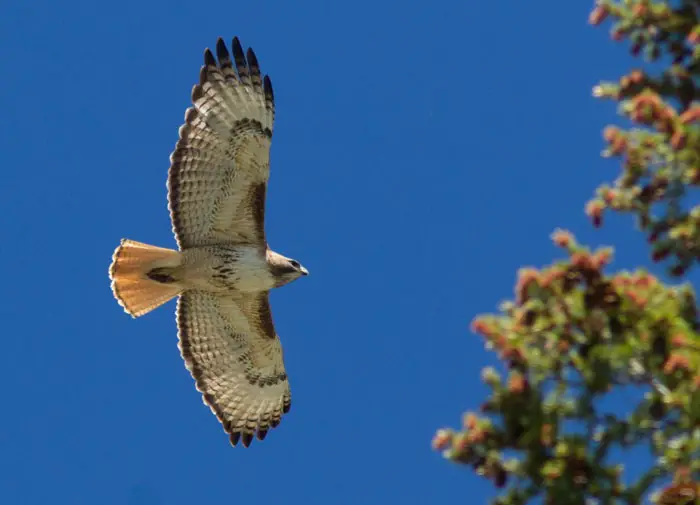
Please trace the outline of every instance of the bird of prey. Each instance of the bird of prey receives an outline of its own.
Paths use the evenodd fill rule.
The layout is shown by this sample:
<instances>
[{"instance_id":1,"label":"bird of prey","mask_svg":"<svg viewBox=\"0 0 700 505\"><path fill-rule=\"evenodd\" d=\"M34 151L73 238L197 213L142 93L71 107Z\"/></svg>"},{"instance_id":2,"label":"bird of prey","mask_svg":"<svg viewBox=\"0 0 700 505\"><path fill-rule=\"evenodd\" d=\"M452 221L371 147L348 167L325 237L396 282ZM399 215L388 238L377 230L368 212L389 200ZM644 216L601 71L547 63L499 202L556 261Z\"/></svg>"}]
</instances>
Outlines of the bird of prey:
<instances>
[{"instance_id":1,"label":"bird of prey","mask_svg":"<svg viewBox=\"0 0 700 505\"><path fill-rule=\"evenodd\" d=\"M258 61L251 48L245 54L236 36L230 52L221 37L216 43L216 57L207 47L197 84L193 87L191 95L192 106L187 109L168 172L168 205L178 251L124 239L114 252L109 272L113 294L128 314L138 318L179 295L176 313L180 353L204 401L221 422L233 446L240 442L248 448L255 436L261 441L290 409L291 399L281 344L273 323L268 295L270 290L289 283L309 273L299 262L272 251L267 244L264 222L266 194L275 108L272 85L268 75L262 77Z\"/></svg>"}]
</instances>

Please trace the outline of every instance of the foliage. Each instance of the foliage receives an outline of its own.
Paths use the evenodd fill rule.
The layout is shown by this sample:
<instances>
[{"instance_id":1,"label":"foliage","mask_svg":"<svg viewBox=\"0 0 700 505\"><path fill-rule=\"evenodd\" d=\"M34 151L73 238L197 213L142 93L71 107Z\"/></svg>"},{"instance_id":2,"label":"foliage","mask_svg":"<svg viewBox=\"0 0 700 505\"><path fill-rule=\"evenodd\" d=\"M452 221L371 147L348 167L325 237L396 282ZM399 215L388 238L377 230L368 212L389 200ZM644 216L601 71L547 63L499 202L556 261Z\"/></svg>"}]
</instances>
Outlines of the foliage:
<instances>
[{"instance_id":1,"label":"foliage","mask_svg":"<svg viewBox=\"0 0 700 505\"><path fill-rule=\"evenodd\" d=\"M691 285L668 286L644 270L606 274L613 249L590 250L578 244L571 233L558 229L551 238L566 251L566 259L542 269L524 268L519 272L514 299L503 304L499 314L478 316L471 325L506 366L505 378L492 368L483 369L482 378L491 390L479 413L466 413L460 429L441 429L435 435L432 446L451 461L469 466L500 489L494 504L521 504L537 499L547 505L611 503L637 504L649 500L668 505L700 502L700 326L695 295ZM612 21L611 39L630 42L632 56L646 56L648 69L635 69L616 82L602 83L594 88L594 96L619 102L619 111L634 127L609 126L603 131L607 146L603 155L620 159L620 176L611 184L602 185L585 208L594 226L602 226L605 212L632 213L651 244L651 256L654 261L668 260L669 274L681 278L700 257L700 205L693 205L694 192L700 185L700 105L695 92L700 74L700 1L600 0L588 19L593 26ZM624 450L643 447L652 455L649 466L640 475L624 475ZM604 410L622 391L630 390L623 409Z\"/></svg>"}]
</instances>

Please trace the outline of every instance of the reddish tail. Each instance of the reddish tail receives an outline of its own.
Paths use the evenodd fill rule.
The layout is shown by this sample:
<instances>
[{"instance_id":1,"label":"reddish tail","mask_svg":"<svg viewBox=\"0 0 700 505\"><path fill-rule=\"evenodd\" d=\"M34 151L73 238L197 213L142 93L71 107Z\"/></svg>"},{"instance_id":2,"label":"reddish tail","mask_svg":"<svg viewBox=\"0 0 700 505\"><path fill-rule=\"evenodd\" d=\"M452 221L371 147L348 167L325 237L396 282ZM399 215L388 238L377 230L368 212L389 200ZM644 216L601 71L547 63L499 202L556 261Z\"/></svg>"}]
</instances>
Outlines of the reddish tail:
<instances>
[{"instance_id":1,"label":"reddish tail","mask_svg":"<svg viewBox=\"0 0 700 505\"><path fill-rule=\"evenodd\" d=\"M113 294L125 311L135 318L147 313L162 305L182 292L182 287L176 282L160 282L146 275L155 268L163 270L179 266L181 261L181 256L178 251L154 246L130 240L123 239L119 247L115 250L109 272Z\"/></svg>"}]
</instances>

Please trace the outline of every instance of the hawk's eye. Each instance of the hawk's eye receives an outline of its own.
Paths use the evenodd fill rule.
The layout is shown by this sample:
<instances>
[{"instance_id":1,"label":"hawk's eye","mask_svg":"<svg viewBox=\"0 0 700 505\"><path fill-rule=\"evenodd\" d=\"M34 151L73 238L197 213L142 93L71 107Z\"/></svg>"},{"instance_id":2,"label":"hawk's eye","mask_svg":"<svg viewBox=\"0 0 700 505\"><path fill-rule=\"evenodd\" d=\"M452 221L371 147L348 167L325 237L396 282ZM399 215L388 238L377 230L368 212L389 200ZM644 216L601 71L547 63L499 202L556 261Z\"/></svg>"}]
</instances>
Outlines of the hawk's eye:
<instances>
[{"instance_id":1,"label":"hawk's eye","mask_svg":"<svg viewBox=\"0 0 700 505\"><path fill-rule=\"evenodd\" d=\"M299 269L300 268L300 264L299 262L295 260L291 260L290 263L295 269Z\"/></svg>"}]
</instances>

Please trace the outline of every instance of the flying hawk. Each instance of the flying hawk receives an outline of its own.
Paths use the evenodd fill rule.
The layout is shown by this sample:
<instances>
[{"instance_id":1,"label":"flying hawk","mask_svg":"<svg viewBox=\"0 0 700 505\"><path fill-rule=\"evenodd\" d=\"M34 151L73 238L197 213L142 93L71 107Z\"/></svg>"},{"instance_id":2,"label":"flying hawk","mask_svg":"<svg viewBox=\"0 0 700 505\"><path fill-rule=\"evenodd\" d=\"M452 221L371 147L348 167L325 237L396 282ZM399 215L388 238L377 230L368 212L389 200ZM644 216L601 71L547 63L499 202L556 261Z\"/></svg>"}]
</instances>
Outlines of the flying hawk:
<instances>
[{"instance_id":1,"label":"flying hawk","mask_svg":"<svg viewBox=\"0 0 700 505\"><path fill-rule=\"evenodd\" d=\"M261 441L290 409L291 399L281 345L273 323L268 295L271 289L285 285L309 273L299 262L272 251L267 244L264 225L265 203L274 115L274 96L269 76L262 77L257 59L251 48L245 54L237 37L232 40L232 58L223 40L218 38L215 56L207 47L199 78L191 93L192 106L186 111L168 173L168 198L171 221L179 251L123 239L114 253L109 271L113 295L132 317L142 316L177 296L177 321L180 352L205 402L221 422L234 447L239 441L247 448L255 436Z\"/></svg>"}]
</instances>

